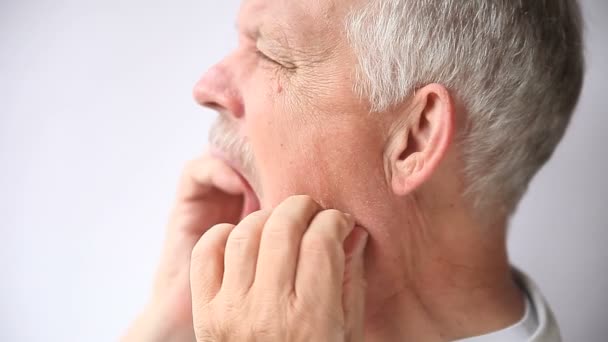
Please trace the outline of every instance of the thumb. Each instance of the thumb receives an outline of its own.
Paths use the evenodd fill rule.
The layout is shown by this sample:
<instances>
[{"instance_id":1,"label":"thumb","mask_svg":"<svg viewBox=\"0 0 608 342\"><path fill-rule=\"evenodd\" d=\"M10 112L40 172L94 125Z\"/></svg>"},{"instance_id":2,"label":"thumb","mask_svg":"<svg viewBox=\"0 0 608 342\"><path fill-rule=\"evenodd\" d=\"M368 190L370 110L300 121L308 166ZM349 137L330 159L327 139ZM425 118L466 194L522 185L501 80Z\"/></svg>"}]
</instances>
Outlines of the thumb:
<instances>
[{"instance_id":1,"label":"thumb","mask_svg":"<svg viewBox=\"0 0 608 342\"><path fill-rule=\"evenodd\" d=\"M346 260L343 289L343 304L345 324L345 341L352 342L360 342L364 340L364 324L366 283L364 271L365 252L365 248L367 244L368 234L362 227L356 226L344 243Z\"/></svg>"}]
</instances>

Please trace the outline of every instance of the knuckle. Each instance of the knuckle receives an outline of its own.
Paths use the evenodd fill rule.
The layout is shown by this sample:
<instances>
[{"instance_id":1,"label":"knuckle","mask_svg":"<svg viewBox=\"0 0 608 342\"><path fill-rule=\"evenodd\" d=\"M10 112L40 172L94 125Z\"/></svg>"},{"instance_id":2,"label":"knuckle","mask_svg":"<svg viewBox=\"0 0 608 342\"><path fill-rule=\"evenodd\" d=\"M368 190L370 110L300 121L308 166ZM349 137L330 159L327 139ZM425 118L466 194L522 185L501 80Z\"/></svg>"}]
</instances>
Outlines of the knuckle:
<instances>
[{"instance_id":1,"label":"knuckle","mask_svg":"<svg viewBox=\"0 0 608 342\"><path fill-rule=\"evenodd\" d=\"M327 209L318 214L320 220L327 224L345 226L349 223L347 218L345 214L342 212L336 209Z\"/></svg>"},{"instance_id":2,"label":"knuckle","mask_svg":"<svg viewBox=\"0 0 608 342\"><path fill-rule=\"evenodd\" d=\"M206 342L224 341L228 337L225 332L227 330L222 327L221 321L216 319L206 318L199 319L195 319L193 327L197 338L197 341ZM210 317L216 317L215 313L207 316Z\"/></svg>"},{"instance_id":3,"label":"knuckle","mask_svg":"<svg viewBox=\"0 0 608 342\"><path fill-rule=\"evenodd\" d=\"M199 335L208 339L202 341L226 341L241 340L243 329L241 322L243 322L243 302L232 299L230 296L227 296L220 291L217 297L206 306L204 311L196 317L194 317L194 328L198 338Z\"/></svg>"},{"instance_id":4,"label":"knuckle","mask_svg":"<svg viewBox=\"0 0 608 342\"><path fill-rule=\"evenodd\" d=\"M225 229L232 229L236 226L233 224L225 223L221 223L219 224L215 224L215 225L211 227L210 231L214 230L217 231L221 231Z\"/></svg>"},{"instance_id":5,"label":"knuckle","mask_svg":"<svg viewBox=\"0 0 608 342\"><path fill-rule=\"evenodd\" d=\"M307 195L292 195L285 200L285 203L287 203L291 205L295 205L299 207L303 207L305 209L311 209L318 206L318 204L311 196Z\"/></svg>"},{"instance_id":6,"label":"knuckle","mask_svg":"<svg viewBox=\"0 0 608 342\"><path fill-rule=\"evenodd\" d=\"M290 240L297 230L306 225L306 222L300 217L293 213L275 212L267 222L263 228L263 234L270 240L278 240L282 241L286 240Z\"/></svg>"},{"instance_id":7,"label":"knuckle","mask_svg":"<svg viewBox=\"0 0 608 342\"><path fill-rule=\"evenodd\" d=\"M310 231L304 235L301 245L301 248L304 252L322 255L326 256L335 257L338 250L342 248L342 244L341 244L335 239L325 234L321 234L314 232Z\"/></svg>"},{"instance_id":8,"label":"knuckle","mask_svg":"<svg viewBox=\"0 0 608 342\"><path fill-rule=\"evenodd\" d=\"M234 228L234 225L225 223L212 226L199 240L192 249L191 258L193 261L199 259L207 259L207 257L211 255L215 255L220 249L224 247L219 245L216 239L212 238L217 234L224 230L230 230Z\"/></svg>"},{"instance_id":9,"label":"knuckle","mask_svg":"<svg viewBox=\"0 0 608 342\"><path fill-rule=\"evenodd\" d=\"M325 332L327 337L331 336L335 333L339 333L344 331L345 323L343 311L339 308L334 307L330 308L326 305L325 301L320 297L311 293L307 295L305 294L299 298L298 302L291 305L289 309L292 317L296 317L299 325L308 327ZM331 340L345 340L342 338L330 339Z\"/></svg>"},{"instance_id":10,"label":"knuckle","mask_svg":"<svg viewBox=\"0 0 608 342\"><path fill-rule=\"evenodd\" d=\"M222 288L219 293L217 297L219 301L216 304L217 311L216 309L215 314L216 319L225 322L229 322L233 321L238 320L240 314L242 309L242 305L241 301L234 298L232 294L225 293L225 289Z\"/></svg>"},{"instance_id":11,"label":"knuckle","mask_svg":"<svg viewBox=\"0 0 608 342\"><path fill-rule=\"evenodd\" d=\"M270 210L263 210L263 209L251 213L245 218L247 223L248 221L257 222L261 220L266 220L270 216L271 212Z\"/></svg>"},{"instance_id":12,"label":"knuckle","mask_svg":"<svg viewBox=\"0 0 608 342\"><path fill-rule=\"evenodd\" d=\"M282 233L287 229L291 227L298 226L303 224L303 219L299 218L293 213L275 212L273 216L266 225L265 230L272 232Z\"/></svg>"},{"instance_id":13,"label":"knuckle","mask_svg":"<svg viewBox=\"0 0 608 342\"><path fill-rule=\"evenodd\" d=\"M244 229L243 227L237 226L231 232L227 241L228 248L233 248L240 249L244 248L245 244L251 239L251 229Z\"/></svg>"},{"instance_id":14,"label":"knuckle","mask_svg":"<svg viewBox=\"0 0 608 342\"><path fill-rule=\"evenodd\" d=\"M205 242L200 239L195 245L192 250L191 257L191 262L194 263L198 260L201 259L205 259L205 256L209 254L209 246L208 248L209 243Z\"/></svg>"},{"instance_id":15,"label":"knuckle","mask_svg":"<svg viewBox=\"0 0 608 342\"><path fill-rule=\"evenodd\" d=\"M250 328L252 337L253 336L262 337L269 337L271 334L272 330L271 325L268 320L260 318L258 318L252 324Z\"/></svg>"},{"instance_id":16,"label":"knuckle","mask_svg":"<svg viewBox=\"0 0 608 342\"><path fill-rule=\"evenodd\" d=\"M307 195L290 195L287 200L300 202L305 203L310 202L314 202L314 201L311 196Z\"/></svg>"},{"instance_id":17,"label":"knuckle","mask_svg":"<svg viewBox=\"0 0 608 342\"><path fill-rule=\"evenodd\" d=\"M284 316L280 309L275 305L263 305L256 310L256 314L254 319L251 324L250 329L252 336L256 336L268 338L271 337L277 337L279 327L277 325L277 319Z\"/></svg>"},{"instance_id":18,"label":"knuckle","mask_svg":"<svg viewBox=\"0 0 608 342\"><path fill-rule=\"evenodd\" d=\"M264 233L280 239L291 235L291 231L300 230L308 225L308 213L315 211L318 205L309 195L294 195L285 200L273 211L265 225L264 229Z\"/></svg>"}]
</instances>

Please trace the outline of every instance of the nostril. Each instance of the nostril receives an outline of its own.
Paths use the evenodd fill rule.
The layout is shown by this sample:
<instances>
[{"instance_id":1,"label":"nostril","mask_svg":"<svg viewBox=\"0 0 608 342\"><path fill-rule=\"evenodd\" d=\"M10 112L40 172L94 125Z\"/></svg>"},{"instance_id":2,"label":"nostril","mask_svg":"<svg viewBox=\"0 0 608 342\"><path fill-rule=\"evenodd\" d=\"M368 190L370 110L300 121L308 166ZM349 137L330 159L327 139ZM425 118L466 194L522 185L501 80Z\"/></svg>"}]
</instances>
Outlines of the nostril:
<instances>
[{"instance_id":1,"label":"nostril","mask_svg":"<svg viewBox=\"0 0 608 342\"><path fill-rule=\"evenodd\" d=\"M218 112L228 112L235 117L239 117L243 116L243 107L241 95L234 79L233 71L220 64L213 67L198 81L193 90L194 97L197 103L203 106Z\"/></svg>"},{"instance_id":2,"label":"nostril","mask_svg":"<svg viewBox=\"0 0 608 342\"><path fill-rule=\"evenodd\" d=\"M215 111L219 111L223 110L223 107L218 103L214 101L205 101L200 104Z\"/></svg>"}]
</instances>

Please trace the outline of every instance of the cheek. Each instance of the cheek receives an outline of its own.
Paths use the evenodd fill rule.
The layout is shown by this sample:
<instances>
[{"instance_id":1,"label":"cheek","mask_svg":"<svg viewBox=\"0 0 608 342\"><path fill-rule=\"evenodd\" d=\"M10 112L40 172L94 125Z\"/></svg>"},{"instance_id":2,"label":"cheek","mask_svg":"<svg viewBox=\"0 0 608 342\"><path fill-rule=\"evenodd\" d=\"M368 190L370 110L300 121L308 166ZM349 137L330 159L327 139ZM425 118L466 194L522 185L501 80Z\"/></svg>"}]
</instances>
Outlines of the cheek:
<instances>
[{"instance_id":1,"label":"cheek","mask_svg":"<svg viewBox=\"0 0 608 342\"><path fill-rule=\"evenodd\" d=\"M259 176L264 196L262 200L264 207L274 207L288 196L298 194L307 194L319 199L320 190L324 188L323 181L327 173L325 167L318 167L323 151L319 143L320 139L319 132L312 127L299 124L300 120L293 118L289 112L278 113L269 111L250 122L249 133L251 145L254 152Z\"/></svg>"},{"instance_id":2,"label":"cheek","mask_svg":"<svg viewBox=\"0 0 608 342\"><path fill-rule=\"evenodd\" d=\"M377 126L363 119L367 113L355 114L340 114L352 112L335 102L325 105L319 96L319 103L313 104L295 97L294 89L290 89L291 83L286 84L284 89L272 87L270 80L264 79L263 86L252 88L246 111L245 129L253 150L259 179L263 194L261 202L263 208L272 208L290 195L305 194L312 196L324 206L342 209L353 209L353 202L368 203L372 195L368 193L370 189L379 189L383 186L382 151Z\"/></svg>"},{"instance_id":3,"label":"cheek","mask_svg":"<svg viewBox=\"0 0 608 342\"><path fill-rule=\"evenodd\" d=\"M323 179L321 170L311 167L315 162L315 158L320 150L318 141L320 132L309 119L310 115L307 106L290 104L293 91L283 88L289 85L281 85L281 80L270 78L265 75L259 75L258 86L249 88L246 110L246 116L243 122L244 133L248 138L254 155L257 173L262 193L261 203L264 208L275 206L288 196L296 194L307 194L312 195L319 192L313 189L322 189L323 185L317 181Z\"/></svg>"},{"instance_id":4,"label":"cheek","mask_svg":"<svg viewBox=\"0 0 608 342\"><path fill-rule=\"evenodd\" d=\"M368 203L373 196L369 192L370 188L377 190L383 185L381 151L374 146L374 136L365 132L361 132L361 128L345 124L344 120L338 120L334 123L328 120L319 125L285 113L274 114L268 113L251 122L251 142L254 150L264 197L261 202L266 209L275 206L288 196L298 194L306 194L313 197L325 207L344 209L355 209L357 203Z\"/></svg>"}]
</instances>

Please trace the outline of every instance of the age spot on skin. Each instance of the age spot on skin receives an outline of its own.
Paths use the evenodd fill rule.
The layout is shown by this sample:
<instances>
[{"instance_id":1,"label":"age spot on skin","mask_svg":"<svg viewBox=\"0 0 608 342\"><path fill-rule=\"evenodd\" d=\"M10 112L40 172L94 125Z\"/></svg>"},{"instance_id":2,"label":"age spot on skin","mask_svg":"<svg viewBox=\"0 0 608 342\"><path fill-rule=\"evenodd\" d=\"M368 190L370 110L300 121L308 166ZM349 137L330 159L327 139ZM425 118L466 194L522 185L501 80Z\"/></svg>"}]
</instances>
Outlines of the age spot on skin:
<instances>
[{"instance_id":1,"label":"age spot on skin","mask_svg":"<svg viewBox=\"0 0 608 342\"><path fill-rule=\"evenodd\" d=\"M282 92L283 91L283 87L278 79L275 84L275 92L278 94Z\"/></svg>"}]
</instances>

